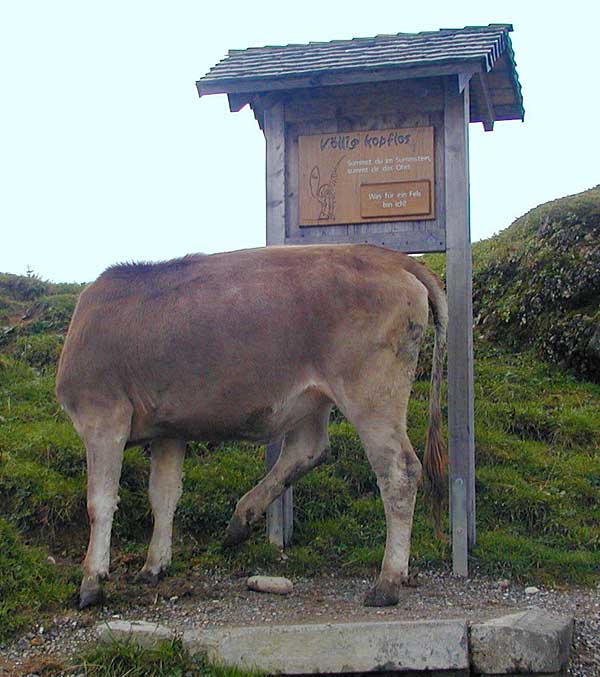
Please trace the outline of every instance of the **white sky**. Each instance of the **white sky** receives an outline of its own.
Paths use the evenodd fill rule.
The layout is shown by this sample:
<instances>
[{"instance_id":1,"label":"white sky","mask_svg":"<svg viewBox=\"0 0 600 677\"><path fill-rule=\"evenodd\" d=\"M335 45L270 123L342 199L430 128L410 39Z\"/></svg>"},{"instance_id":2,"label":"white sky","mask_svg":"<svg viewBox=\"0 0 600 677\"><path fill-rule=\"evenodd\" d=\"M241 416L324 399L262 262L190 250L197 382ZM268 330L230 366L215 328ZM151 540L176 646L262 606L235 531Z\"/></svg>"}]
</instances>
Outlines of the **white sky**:
<instances>
[{"instance_id":1,"label":"white sky","mask_svg":"<svg viewBox=\"0 0 600 677\"><path fill-rule=\"evenodd\" d=\"M599 85L598 29L600 4L591 0L551 1L525 0L484 3L479 0L358 2L354 0L215 2L184 0L0 0L0 271L24 274L29 265L38 276L56 281L89 281L115 261L164 259L199 250L208 253L264 244L264 140L250 110L230 114L225 95L198 98L194 83L231 48L317 41L493 23L514 23L512 38L526 111L525 122L498 122L493 133L484 133L480 125L471 125L471 216L473 241L492 235L538 203L600 184Z\"/></svg>"}]
</instances>

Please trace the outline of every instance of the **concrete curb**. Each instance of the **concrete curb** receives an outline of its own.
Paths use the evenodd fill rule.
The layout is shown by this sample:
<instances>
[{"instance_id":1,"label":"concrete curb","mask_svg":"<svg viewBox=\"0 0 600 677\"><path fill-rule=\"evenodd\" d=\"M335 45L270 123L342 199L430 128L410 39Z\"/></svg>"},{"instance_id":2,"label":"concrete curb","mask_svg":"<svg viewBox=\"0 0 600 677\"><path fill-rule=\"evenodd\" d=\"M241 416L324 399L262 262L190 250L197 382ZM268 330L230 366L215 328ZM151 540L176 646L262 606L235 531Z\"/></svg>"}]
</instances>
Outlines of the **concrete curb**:
<instances>
[{"instance_id":1,"label":"concrete curb","mask_svg":"<svg viewBox=\"0 0 600 677\"><path fill-rule=\"evenodd\" d=\"M530 609L482 622L469 622L465 619L281 625L192 629L180 634L157 623L117 621L105 622L97 626L98 637L102 642L133 641L145 647L178 636L191 654L205 653L212 663L275 674L303 675L320 673L337 674L376 672L400 672L414 674L505 676L526 674L548 677L558 674L567 666L574 622L571 617L553 615L539 609Z\"/></svg>"},{"instance_id":2,"label":"concrete curb","mask_svg":"<svg viewBox=\"0 0 600 677\"><path fill-rule=\"evenodd\" d=\"M258 627L227 628L184 633L184 642L193 653L205 652L210 660L219 664L231 665L246 670L255 669L269 673L292 674L375 672L389 672L401 670L423 671L468 669L469 665L467 624L463 621L445 621L343 623L270 626L268 630Z\"/></svg>"},{"instance_id":3,"label":"concrete curb","mask_svg":"<svg viewBox=\"0 0 600 677\"><path fill-rule=\"evenodd\" d=\"M537 674L549 674L558 673L565 668L568 662L573 630L573 619L569 617L553 615L534 607L528 610L492 619L488 621L471 625L470 639L472 668L477 672L485 675L522 673Z\"/></svg>"}]
</instances>

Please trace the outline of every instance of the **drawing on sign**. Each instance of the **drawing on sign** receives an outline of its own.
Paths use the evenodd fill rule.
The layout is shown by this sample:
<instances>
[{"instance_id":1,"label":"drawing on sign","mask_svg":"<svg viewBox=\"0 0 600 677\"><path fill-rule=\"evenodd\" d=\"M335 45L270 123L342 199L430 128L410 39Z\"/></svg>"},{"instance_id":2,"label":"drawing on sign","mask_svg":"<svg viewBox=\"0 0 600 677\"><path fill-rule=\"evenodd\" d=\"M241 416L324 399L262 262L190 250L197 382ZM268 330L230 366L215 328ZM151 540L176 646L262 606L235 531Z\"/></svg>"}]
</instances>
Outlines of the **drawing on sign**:
<instances>
[{"instance_id":1,"label":"drawing on sign","mask_svg":"<svg viewBox=\"0 0 600 677\"><path fill-rule=\"evenodd\" d=\"M309 180L310 192L313 198L317 200L320 204L321 208L318 219L323 220L335 219L336 192L336 188L338 173L338 168L344 157L343 155L336 164L330 174L329 182L324 184L320 184L320 171L318 165L314 166L311 171Z\"/></svg>"},{"instance_id":2,"label":"drawing on sign","mask_svg":"<svg viewBox=\"0 0 600 677\"><path fill-rule=\"evenodd\" d=\"M434 191L435 180L434 145L434 127L417 127L413 128L299 136L299 226L312 226L391 221L435 219Z\"/></svg>"}]
</instances>

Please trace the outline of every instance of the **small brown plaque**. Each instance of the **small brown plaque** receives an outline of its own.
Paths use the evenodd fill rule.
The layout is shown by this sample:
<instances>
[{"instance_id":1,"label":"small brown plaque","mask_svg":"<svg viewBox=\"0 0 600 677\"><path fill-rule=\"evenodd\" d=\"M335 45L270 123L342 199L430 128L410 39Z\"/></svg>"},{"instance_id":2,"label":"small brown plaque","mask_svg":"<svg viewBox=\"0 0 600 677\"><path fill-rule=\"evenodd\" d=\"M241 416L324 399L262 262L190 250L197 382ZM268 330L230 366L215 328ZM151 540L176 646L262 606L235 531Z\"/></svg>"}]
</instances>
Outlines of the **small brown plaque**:
<instances>
[{"instance_id":1,"label":"small brown plaque","mask_svg":"<svg viewBox=\"0 0 600 677\"><path fill-rule=\"evenodd\" d=\"M428 216L431 211L431 185L429 180L416 181L396 182L374 184L362 184L360 188L360 199L361 217L365 218L382 217L413 216Z\"/></svg>"}]
</instances>

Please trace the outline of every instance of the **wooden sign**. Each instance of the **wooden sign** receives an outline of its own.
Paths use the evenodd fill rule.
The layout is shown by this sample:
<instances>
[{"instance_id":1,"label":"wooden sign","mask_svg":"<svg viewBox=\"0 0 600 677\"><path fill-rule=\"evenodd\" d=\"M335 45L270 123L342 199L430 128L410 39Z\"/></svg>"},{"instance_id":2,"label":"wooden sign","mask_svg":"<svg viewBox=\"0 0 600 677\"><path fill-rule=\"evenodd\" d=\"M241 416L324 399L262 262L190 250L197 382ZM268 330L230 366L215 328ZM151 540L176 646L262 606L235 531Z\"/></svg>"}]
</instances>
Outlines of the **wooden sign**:
<instances>
[{"instance_id":1,"label":"wooden sign","mask_svg":"<svg viewBox=\"0 0 600 677\"><path fill-rule=\"evenodd\" d=\"M433 127L417 127L411 128L299 136L299 206L300 226L320 226L383 221L422 220L435 218L434 199L434 142Z\"/></svg>"}]
</instances>

